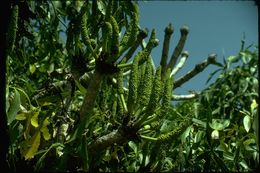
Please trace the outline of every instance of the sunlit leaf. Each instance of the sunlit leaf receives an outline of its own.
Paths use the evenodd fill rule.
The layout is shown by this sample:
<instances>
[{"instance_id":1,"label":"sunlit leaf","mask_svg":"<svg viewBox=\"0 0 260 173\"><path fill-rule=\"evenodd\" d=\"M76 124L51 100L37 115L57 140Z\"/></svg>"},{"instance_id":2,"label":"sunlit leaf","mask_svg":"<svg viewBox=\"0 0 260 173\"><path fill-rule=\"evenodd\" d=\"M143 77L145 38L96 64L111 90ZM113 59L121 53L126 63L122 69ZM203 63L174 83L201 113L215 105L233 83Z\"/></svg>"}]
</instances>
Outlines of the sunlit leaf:
<instances>
[{"instance_id":1,"label":"sunlit leaf","mask_svg":"<svg viewBox=\"0 0 260 173\"><path fill-rule=\"evenodd\" d=\"M49 68L47 72L50 74L51 73L54 71L54 63L51 63L49 66Z\"/></svg>"},{"instance_id":2,"label":"sunlit leaf","mask_svg":"<svg viewBox=\"0 0 260 173\"><path fill-rule=\"evenodd\" d=\"M252 113L257 107L259 105L257 104L255 99L254 99L251 104L250 106L251 110Z\"/></svg>"},{"instance_id":3,"label":"sunlit leaf","mask_svg":"<svg viewBox=\"0 0 260 173\"><path fill-rule=\"evenodd\" d=\"M251 119L249 115L246 115L243 120L243 124L246 131L249 132L249 131L251 127Z\"/></svg>"},{"instance_id":4,"label":"sunlit leaf","mask_svg":"<svg viewBox=\"0 0 260 173\"><path fill-rule=\"evenodd\" d=\"M230 122L229 120L215 119L213 119L211 124L210 122L209 125L212 129L218 130L222 130L229 126Z\"/></svg>"},{"instance_id":5,"label":"sunlit leaf","mask_svg":"<svg viewBox=\"0 0 260 173\"><path fill-rule=\"evenodd\" d=\"M31 64L29 67L29 70L32 75L35 71L36 69L36 68L35 64Z\"/></svg>"},{"instance_id":6,"label":"sunlit leaf","mask_svg":"<svg viewBox=\"0 0 260 173\"><path fill-rule=\"evenodd\" d=\"M38 122L38 118L39 112L37 111L32 111L32 114L31 123L34 127L38 127L39 126Z\"/></svg>"},{"instance_id":7,"label":"sunlit leaf","mask_svg":"<svg viewBox=\"0 0 260 173\"><path fill-rule=\"evenodd\" d=\"M12 98L10 105L10 108L8 112L8 124L11 124L13 120L15 120L17 112L20 110L20 106L21 102L20 98L20 94L15 88L14 96L13 100Z\"/></svg>"},{"instance_id":8,"label":"sunlit leaf","mask_svg":"<svg viewBox=\"0 0 260 173\"><path fill-rule=\"evenodd\" d=\"M184 143L186 138L189 136L192 126L190 126L182 133L181 138L182 143Z\"/></svg>"},{"instance_id":9,"label":"sunlit leaf","mask_svg":"<svg viewBox=\"0 0 260 173\"><path fill-rule=\"evenodd\" d=\"M201 125L202 127L206 128L206 122L204 122L198 119L194 118L192 118L192 121L197 124Z\"/></svg>"},{"instance_id":10,"label":"sunlit leaf","mask_svg":"<svg viewBox=\"0 0 260 173\"><path fill-rule=\"evenodd\" d=\"M214 130L211 134L212 139L219 139L219 131L218 130Z\"/></svg>"},{"instance_id":11,"label":"sunlit leaf","mask_svg":"<svg viewBox=\"0 0 260 173\"><path fill-rule=\"evenodd\" d=\"M16 120L25 120L27 118L28 114L28 112L23 112L16 115Z\"/></svg>"},{"instance_id":12,"label":"sunlit leaf","mask_svg":"<svg viewBox=\"0 0 260 173\"><path fill-rule=\"evenodd\" d=\"M227 152L228 150L228 146L225 142L221 141L219 146L216 148L217 150Z\"/></svg>"},{"instance_id":13,"label":"sunlit leaf","mask_svg":"<svg viewBox=\"0 0 260 173\"><path fill-rule=\"evenodd\" d=\"M104 15L106 14L106 5L101 1L97 1L97 6L100 12Z\"/></svg>"},{"instance_id":14,"label":"sunlit leaf","mask_svg":"<svg viewBox=\"0 0 260 173\"><path fill-rule=\"evenodd\" d=\"M41 131L45 140L49 140L51 137L51 136L47 127L50 123L49 120L48 116L43 122L42 126L40 131Z\"/></svg>"},{"instance_id":15,"label":"sunlit leaf","mask_svg":"<svg viewBox=\"0 0 260 173\"><path fill-rule=\"evenodd\" d=\"M203 131L198 131L195 136L194 141L196 143L201 141L205 134L205 132Z\"/></svg>"},{"instance_id":16,"label":"sunlit leaf","mask_svg":"<svg viewBox=\"0 0 260 173\"><path fill-rule=\"evenodd\" d=\"M246 140L242 143L246 146L246 145L255 144L256 140L255 142L255 139L251 138Z\"/></svg>"},{"instance_id":17,"label":"sunlit leaf","mask_svg":"<svg viewBox=\"0 0 260 173\"><path fill-rule=\"evenodd\" d=\"M249 167L248 166L246 162L245 161L245 160L242 161L238 163L247 170L248 170Z\"/></svg>"},{"instance_id":18,"label":"sunlit leaf","mask_svg":"<svg viewBox=\"0 0 260 173\"><path fill-rule=\"evenodd\" d=\"M237 61L241 58L238 56L229 56L227 59L227 61L230 63L232 63L239 62Z\"/></svg>"},{"instance_id":19,"label":"sunlit leaf","mask_svg":"<svg viewBox=\"0 0 260 173\"><path fill-rule=\"evenodd\" d=\"M234 159L233 153L228 152L224 152L223 155L224 158L228 160L233 161Z\"/></svg>"},{"instance_id":20,"label":"sunlit leaf","mask_svg":"<svg viewBox=\"0 0 260 173\"><path fill-rule=\"evenodd\" d=\"M26 151L25 152L25 156L24 154L25 160L32 159L38 150L40 144L40 140L41 136L40 135L40 131L37 131L32 138L29 143L30 148Z\"/></svg>"},{"instance_id":21,"label":"sunlit leaf","mask_svg":"<svg viewBox=\"0 0 260 173\"><path fill-rule=\"evenodd\" d=\"M129 144L130 148L132 148L136 155L137 153L137 148L136 144L132 141L130 141L129 143L128 141L128 146Z\"/></svg>"}]
</instances>

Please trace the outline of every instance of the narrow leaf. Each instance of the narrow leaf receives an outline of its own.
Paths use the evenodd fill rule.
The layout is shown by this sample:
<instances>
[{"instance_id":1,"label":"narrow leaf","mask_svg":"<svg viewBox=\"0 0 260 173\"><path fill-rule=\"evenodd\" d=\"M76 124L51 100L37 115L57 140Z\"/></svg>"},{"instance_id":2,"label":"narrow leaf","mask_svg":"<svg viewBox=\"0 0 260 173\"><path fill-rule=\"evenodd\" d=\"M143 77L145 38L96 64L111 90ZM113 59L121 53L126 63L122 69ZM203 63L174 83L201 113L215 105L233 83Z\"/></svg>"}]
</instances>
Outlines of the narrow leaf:
<instances>
[{"instance_id":1,"label":"narrow leaf","mask_svg":"<svg viewBox=\"0 0 260 173\"><path fill-rule=\"evenodd\" d=\"M11 124L13 120L15 120L17 112L20 110L20 106L21 102L20 97L20 93L15 89L14 97L10 104L10 108L8 114L8 124Z\"/></svg>"}]
</instances>

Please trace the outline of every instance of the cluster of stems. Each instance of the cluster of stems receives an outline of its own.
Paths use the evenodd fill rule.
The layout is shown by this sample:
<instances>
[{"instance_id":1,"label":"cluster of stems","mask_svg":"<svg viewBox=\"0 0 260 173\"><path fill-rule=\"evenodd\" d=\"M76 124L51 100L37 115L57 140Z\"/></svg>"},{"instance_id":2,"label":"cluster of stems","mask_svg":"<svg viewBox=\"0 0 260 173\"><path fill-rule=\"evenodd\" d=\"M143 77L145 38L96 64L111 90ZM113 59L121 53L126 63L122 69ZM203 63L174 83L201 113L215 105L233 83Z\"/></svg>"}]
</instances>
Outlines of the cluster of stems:
<instances>
[{"instance_id":1,"label":"cluster of stems","mask_svg":"<svg viewBox=\"0 0 260 173\"><path fill-rule=\"evenodd\" d=\"M191 99L197 97L198 93L187 95L173 95L172 91L183 84L196 75L201 72L210 64L215 64L216 55L212 54L204 61L198 64L190 71L176 80L175 76L184 65L189 56L188 51L183 51L184 46L190 29L184 25L180 30L181 36L169 59L169 52L171 36L175 31L170 23L165 29L165 32L161 59L159 67L155 69L151 55L151 51L158 45L158 41L155 30L152 30L151 35L146 45L144 39L148 36L148 31L140 29L137 23L139 20L137 14L132 13L129 24L124 35L120 38L121 27L113 14L114 10L112 8L113 4L108 5L106 15L102 27L102 35L100 44L92 48L90 35L87 26L87 16L86 12L82 12L81 21L81 33L83 42L94 58L96 66L87 86L86 91L80 111L80 116L81 122L79 127L77 136L81 137L92 114L94 114L95 102L99 92L101 84L105 76L111 78L112 83L112 87L117 86L117 93L114 98L112 112L113 116L117 116L120 112L125 116L120 124L119 128L105 135L99 137L87 147L90 153L94 154L96 150L103 150L110 146L116 144L120 145L131 140L135 140L139 138L155 141L162 141L177 136L184 128L188 126L190 121L184 122L174 131L155 137L150 137L142 134L143 131L153 131L153 128L160 127L160 120L167 116L170 105L172 100L182 100ZM143 49L132 57L140 45ZM111 71L106 71L101 67L110 67ZM82 11L87 7L83 6ZM153 127L147 129L146 126ZM123 81L128 80L128 83Z\"/></svg>"}]
</instances>

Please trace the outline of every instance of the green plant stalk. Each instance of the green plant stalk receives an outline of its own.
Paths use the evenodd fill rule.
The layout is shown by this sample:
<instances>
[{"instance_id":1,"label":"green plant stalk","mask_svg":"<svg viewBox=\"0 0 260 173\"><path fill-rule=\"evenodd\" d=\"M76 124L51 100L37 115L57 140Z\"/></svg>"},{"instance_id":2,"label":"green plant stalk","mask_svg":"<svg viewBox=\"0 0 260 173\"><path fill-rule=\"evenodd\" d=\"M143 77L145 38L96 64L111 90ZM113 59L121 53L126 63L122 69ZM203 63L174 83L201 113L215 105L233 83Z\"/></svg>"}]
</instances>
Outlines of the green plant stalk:
<instances>
[{"instance_id":1,"label":"green plant stalk","mask_svg":"<svg viewBox=\"0 0 260 173\"><path fill-rule=\"evenodd\" d=\"M124 68L130 67L134 64L132 62L130 63L127 64L127 63L122 64L118 64L117 67L121 69Z\"/></svg>"},{"instance_id":2,"label":"green plant stalk","mask_svg":"<svg viewBox=\"0 0 260 173\"><path fill-rule=\"evenodd\" d=\"M145 71L143 75L139 89L139 93L138 102L141 107L147 106L149 102L150 97L152 88L153 76L154 75L153 72L152 61L149 57L146 63Z\"/></svg>"},{"instance_id":3,"label":"green plant stalk","mask_svg":"<svg viewBox=\"0 0 260 173\"><path fill-rule=\"evenodd\" d=\"M7 38L6 36L7 48L7 55L10 55L12 52L14 48L16 38L16 34L18 26L18 20L19 10L18 5L15 5L12 10L12 13L10 18L10 22L8 27Z\"/></svg>"},{"instance_id":4,"label":"green plant stalk","mask_svg":"<svg viewBox=\"0 0 260 173\"><path fill-rule=\"evenodd\" d=\"M158 141L158 138L151 137L143 135L140 135L141 138L146 140L153 141Z\"/></svg>"},{"instance_id":5,"label":"green plant stalk","mask_svg":"<svg viewBox=\"0 0 260 173\"><path fill-rule=\"evenodd\" d=\"M128 112L127 106L125 101L124 96L123 94L118 95L120 96L120 100L123 106L124 112Z\"/></svg>"},{"instance_id":6,"label":"green plant stalk","mask_svg":"<svg viewBox=\"0 0 260 173\"><path fill-rule=\"evenodd\" d=\"M137 93L139 80L138 77L138 72L139 74L138 67L139 61L138 56L136 56L133 62L132 69L130 74L129 85L129 91L127 105L129 113L132 114L137 100Z\"/></svg>"},{"instance_id":7,"label":"green plant stalk","mask_svg":"<svg viewBox=\"0 0 260 173\"><path fill-rule=\"evenodd\" d=\"M168 69L166 73L167 80L166 78L165 83L164 90L162 96L162 103L160 111L161 111L159 115L158 116L159 119L161 119L166 116L167 116L167 113L168 115L171 99L173 88L173 79L174 78L170 77L170 71L172 70Z\"/></svg>"},{"instance_id":8,"label":"green plant stalk","mask_svg":"<svg viewBox=\"0 0 260 173\"><path fill-rule=\"evenodd\" d=\"M179 63L174 67L171 73L171 76L174 76L184 65L189 55L187 51L184 51L181 56Z\"/></svg>"},{"instance_id":9,"label":"green plant stalk","mask_svg":"<svg viewBox=\"0 0 260 173\"><path fill-rule=\"evenodd\" d=\"M119 55L123 55L121 54L126 50L131 46L132 46L136 39L138 30L138 23L139 19L138 12L135 12L131 17L131 21L128 28L127 29L127 30L124 35L119 48Z\"/></svg>"},{"instance_id":10,"label":"green plant stalk","mask_svg":"<svg viewBox=\"0 0 260 173\"><path fill-rule=\"evenodd\" d=\"M190 71L185 75L176 80L174 84L174 89L180 87L181 85L189 80L195 76L199 73L203 71L209 64L214 64L216 61L216 54L211 54L207 59L202 62L198 64Z\"/></svg>"},{"instance_id":11,"label":"green plant stalk","mask_svg":"<svg viewBox=\"0 0 260 173\"><path fill-rule=\"evenodd\" d=\"M182 51L187 37L189 30L187 26L183 26L180 30L181 34L181 37L176 47L175 48L170 60L170 61L167 67L171 69L172 70L176 63L178 58L180 55Z\"/></svg>"},{"instance_id":12,"label":"green plant stalk","mask_svg":"<svg viewBox=\"0 0 260 173\"><path fill-rule=\"evenodd\" d=\"M109 52L110 50L111 45L112 33L112 26L109 22L105 22L104 27L102 32L103 42L102 40L103 47L103 51L106 52L111 53Z\"/></svg>"},{"instance_id":13,"label":"green plant stalk","mask_svg":"<svg viewBox=\"0 0 260 173\"><path fill-rule=\"evenodd\" d=\"M119 56L118 57L119 49L119 27L117 23L117 22L113 16L110 17L110 22L112 26L113 29L111 43L111 47L109 47L111 53L111 57L108 60L108 62L112 64L117 60Z\"/></svg>"},{"instance_id":14,"label":"green plant stalk","mask_svg":"<svg viewBox=\"0 0 260 173\"><path fill-rule=\"evenodd\" d=\"M96 59L98 59L98 57L91 44L91 41L88 35L87 29L87 25L86 20L87 22L87 16L85 12L82 16L81 21L81 30L82 38L84 43L89 49L91 53L94 57Z\"/></svg>"},{"instance_id":15,"label":"green plant stalk","mask_svg":"<svg viewBox=\"0 0 260 173\"><path fill-rule=\"evenodd\" d=\"M105 17L105 21L108 21L110 18L112 14L113 8L113 4L112 6L113 0L109 0L107 5Z\"/></svg>"},{"instance_id":16,"label":"green plant stalk","mask_svg":"<svg viewBox=\"0 0 260 173\"><path fill-rule=\"evenodd\" d=\"M158 120L158 116L155 114L152 115L145 120L142 124L142 126L149 125L157 120Z\"/></svg>"},{"instance_id":17,"label":"green plant stalk","mask_svg":"<svg viewBox=\"0 0 260 173\"><path fill-rule=\"evenodd\" d=\"M142 44L142 40L147 37L148 33L147 29L139 31L139 33L136 40L128 51L124 57L120 62L120 64L122 63L126 63L132 56L138 47L138 46Z\"/></svg>"},{"instance_id":18,"label":"green plant stalk","mask_svg":"<svg viewBox=\"0 0 260 173\"><path fill-rule=\"evenodd\" d=\"M190 127L191 122L192 122L190 118L187 119L183 121L172 131L165 134L160 135L158 138L159 141L162 142L171 140L175 138L181 134L189 125Z\"/></svg>"},{"instance_id":19,"label":"green plant stalk","mask_svg":"<svg viewBox=\"0 0 260 173\"><path fill-rule=\"evenodd\" d=\"M157 45L158 47L159 41L160 40L156 39L156 33L154 29L153 28L151 35L147 44L145 48L139 53L138 52L140 64L142 64L147 61L148 57L151 57L149 56L151 53L152 49L156 47Z\"/></svg>"},{"instance_id":20,"label":"green plant stalk","mask_svg":"<svg viewBox=\"0 0 260 173\"><path fill-rule=\"evenodd\" d=\"M170 24L165 28L164 33L165 31L163 46L162 54L160 64L162 67L162 73L163 75L166 71L168 56L170 41L171 35L172 35L174 31L171 24Z\"/></svg>"},{"instance_id":21,"label":"green plant stalk","mask_svg":"<svg viewBox=\"0 0 260 173\"><path fill-rule=\"evenodd\" d=\"M149 57L151 60L153 68L153 71L156 71L156 69L153 59L151 55L149 55ZM142 40L142 45L141 43L142 50L144 50L147 44L146 44L145 40Z\"/></svg>"},{"instance_id":22,"label":"green plant stalk","mask_svg":"<svg viewBox=\"0 0 260 173\"><path fill-rule=\"evenodd\" d=\"M160 103L159 103L161 96L161 89L162 85L161 78L161 66L159 66L156 71L156 73L153 82L153 87L151 93L150 99L145 111L145 112L142 117L139 118L141 119L138 119L134 126L136 127L140 127L142 123L146 120L148 116L152 115L156 112L155 111Z\"/></svg>"},{"instance_id":23,"label":"green plant stalk","mask_svg":"<svg viewBox=\"0 0 260 173\"><path fill-rule=\"evenodd\" d=\"M120 94L124 94L124 92L123 85L124 87L123 80L123 72L121 69L117 75L117 79L116 84L117 82L118 93Z\"/></svg>"}]
</instances>

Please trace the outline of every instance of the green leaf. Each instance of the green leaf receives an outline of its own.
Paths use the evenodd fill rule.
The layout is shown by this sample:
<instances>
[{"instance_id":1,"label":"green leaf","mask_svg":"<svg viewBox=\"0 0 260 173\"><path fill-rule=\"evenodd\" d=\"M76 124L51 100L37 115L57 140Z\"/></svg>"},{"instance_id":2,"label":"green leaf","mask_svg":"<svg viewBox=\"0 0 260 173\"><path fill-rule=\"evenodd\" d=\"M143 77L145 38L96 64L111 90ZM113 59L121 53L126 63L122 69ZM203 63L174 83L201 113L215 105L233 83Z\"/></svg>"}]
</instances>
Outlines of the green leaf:
<instances>
[{"instance_id":1,"label":"green leaf","mask_svg":"<svg viewBox=\"0 0 260 173\"><path fill-rule=\"evenodd\" d=\"M229 126L230 122L229 120L216 119L212 119L212 123L209 123L209 125L212 129L217 130L222 130Z\"/></svg>"},{"instance_id":2,"label":"green leaf","mask_svg":"<svg viewBox=\"0 0 260 173\"><path fill-rule=\"evenodd\" d=\"M255 144L256 140L255 142L255 139L251 138L246 140L242 143L246 146L251 144Z\"/></svg>"},{"instance_id":3,"label":"green leaf","mask_svg":"<svg viewBox=\"0 0 260 173\"><path fill-rule=\"evenodd\" d=\"M15 120L17 113L20 109L21 102L20 98L20 94L15 88L14 97L11 101L10 106L10 108L8 112L8 122L9 126L11 124L13 120Z\"/></svg>"},{"instance_id":4,"label":"green leaf","mask_svg":"<svg viewBox=\"0 0 260 173\"><path fill-rule=\"evenodd\" d=\"M197 124L202 126L202 127L206 128L206 122L201 121L201 120L194 118L192 118L192 121Z\"/></svg>"},{"instance_id":5,"label":"green leaf","mask_svg":"<svg viewBox=\"0 0 260 173\"><path fill-rule=\"evenodd\" d=\"M215 131L212 131L211 135L212 139L219 139L219 131L217 130L213 130Z\"/></svg>"},{"instance_id":6,"label":"green leaf","mask_svg":"<svg viewBox=\"0 0 260 173\"><path fill-rule=\"evenodd\" d=\"M75 81L76 85L79 89L81 93L85 95L87 93L87 89L85 89L76 79Z\"/></svg>"},{"instance_id":7,"label":"green leaf","mask_svg":"<svg viewBox=\"0 0 260 173\"><path fill-rule=\"evenodd\" d=\"M45 140L49 140L51 137L51 136L47 127L50 123L49 120L48 116L43 122L43 124L40 131L41 131L43 136Z\"/></svg>"},{"instance_id":8,"label":"green leaf","mask_svg":"<svg viewBox=\"0 0 260 173\"><path fill-rule=\"evenodd\" d=\"M35 64L31 64L29 67L29 70L32 75L35 71L36 69L36 68Z\"/></svg>"},{"instance_id":9,"label":"green leaf","mask_svg":"<svg viewBox=\"0 0 260 173\"><path fill-rule=\"evenodd\" d=\"M229 172L229 170L225 163L224 163L223 159L221 159L213 150L212 155L213 153L213 158L217 164L221 169L223 172Z\"/></svg>"},{"instance_id":10,"label":"green leaf","mask_svg":"<svg viewBox=\"0 0 260 173\"><path fill-rule=\"evenodd\" d=\"M224 158L231 161L234 161L234 158L233 153L228 152L224 152L223 155Z\"/></svg>"},{"instance_id":11,"label":"green leaf","mask_svg":"<svg viewBox=\"0 0 260 173\"><path fill-rule=\"evenodd\" d=\"M24 156L26 161L27 160L33 158L36 153L38 150L40 144L40 140L41 136L40 135L40 131L37 131L32 138L29 143L30 148L26 151L25 150Z\"/></svg>"},{"instance_id":12,"label":"green leaf","mask_svg":"<svg viewBox=\"0 0 260 173\"><path fill-rule=\"evenodd\" d=\"M218 69L213 72L211 73L210 74L206 82L207 85L208 83L212 78L215 74L221 70L223 69Z\"/></svg>"},{"instance_id":13,"label":"green leaf","mask_svg":"<svg viewBox=\"0 0 260 173\"><path fill-rule=\"evenodd\" d=\"M249 131L251 127L251 119L249 115L246 115L243 120L243 124L246 131L249 132Z\"/></svg>"},{"instance_id":14,"label":"green leaf","mask_svg":"<svg viewBox=\"0 0 260 173\"><path fill-rule=\"evenodd\" d=\"M100 12L104 15L106 14L106 5L101 1L97 1L97 6Z\"/></svg>"},{"instance_id":15,"label":"green leaf","mask_svg":"<svg viewBox=\"0 0 260 173\"><path fill-rule=\"evenodd\" d=\"M27 119L28 113L29 112L23 112L16 115L16 120L23 120Z\"/></svg>"},{"instance_id":16,"label":"green leaf","mask_svg":"<svg viewBox=\"0 0 260 173\"><path fill-rule=\"evenodd\" d=\"M38 121L38 119L39 111L32 111L32 114L31 123L34 127L38 127L39 126Z\"/></svg>"},{"instance_id":17,"label":"green leaf","mask_svg":"<svg viewBox=\"0 0 260 173\"><path fill-rule=\"evenodd\" d=\"M132 148L136 155L137 153L137 148L136 144L132 141L130 141L129 143L128 141L128 146L129 144L130 148Z\"/></svg>"},{"instance_id":18,"label":"green leaf","mask_svg":"<svg viewBox=\"0 0 260 173\"><path fill-rule=\"evenodd\" d=\"M189 136L192 126L190 126L182 133L181 138L182 143L184 143L186 138Z\"/></svg>"},{"instance_id":19,"label":"green leaf","mask_svg":"<svg viewBox=\"0 0 260 173\"><path fill-rule=\"evenodd\" d=\"M53 72L54 70L54 63L52 63L49 65L49 69L47 71L49 74Z\"/></svg>"},{"instance_id":20,"label":"green leaf","mask_svg":"<svg viewBox=\"0 0 260 173\"><path fill-rule=\"evenodd\" d=\"M205 136L205 132L203 131L198 131L195 136L194 141L194 143L200 142L203 137Z\"/></svg>"},{"instance_id":21,"label":"green leaf","mask_svg":"<svg viewBox=\"0 0 260 173\"><path fill-rule=\"evenodd\" d=\"M253 113L253 111L257 108L258 104L257 104L255 99L254 99L251 104L250 106L251 110L251 113Z\"/></svg>"}]
</instances>

